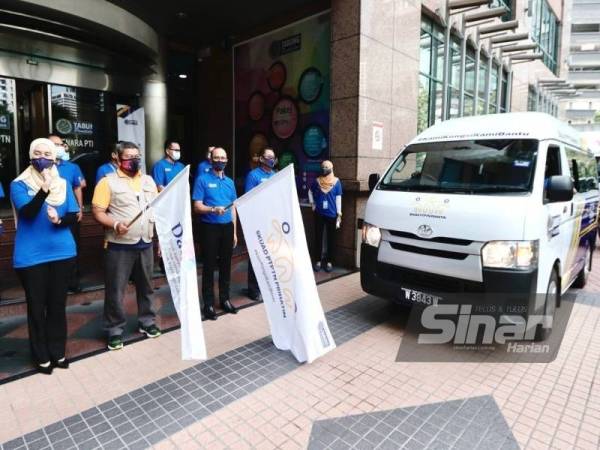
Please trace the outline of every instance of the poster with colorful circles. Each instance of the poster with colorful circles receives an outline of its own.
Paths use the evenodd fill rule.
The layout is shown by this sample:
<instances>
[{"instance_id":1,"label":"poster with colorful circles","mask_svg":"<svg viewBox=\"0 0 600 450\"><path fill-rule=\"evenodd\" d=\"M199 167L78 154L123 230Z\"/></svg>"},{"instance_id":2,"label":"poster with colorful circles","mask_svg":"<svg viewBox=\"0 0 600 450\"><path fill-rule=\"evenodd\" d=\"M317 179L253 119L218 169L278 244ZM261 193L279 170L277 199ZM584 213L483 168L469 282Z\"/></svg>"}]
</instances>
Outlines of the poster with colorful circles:
<instances>
[{"instance_id":1,"label":"poster with colorful circles","mask_svg":"<svg viewBox=\"0 0 600 450\"><path fill-rule=\"evenodd\" d=\"M243 179L256 162L256 154L266 147L272 147L279 158L279 169L293 162L296 169L296 180L301 203L307 203L308 190L318 174L321 162L329 157L330 51L330 13L322 13L291 24L275 31L238 44L234 46L235 150L235 179Z\"/></svg>"}]
</instances>

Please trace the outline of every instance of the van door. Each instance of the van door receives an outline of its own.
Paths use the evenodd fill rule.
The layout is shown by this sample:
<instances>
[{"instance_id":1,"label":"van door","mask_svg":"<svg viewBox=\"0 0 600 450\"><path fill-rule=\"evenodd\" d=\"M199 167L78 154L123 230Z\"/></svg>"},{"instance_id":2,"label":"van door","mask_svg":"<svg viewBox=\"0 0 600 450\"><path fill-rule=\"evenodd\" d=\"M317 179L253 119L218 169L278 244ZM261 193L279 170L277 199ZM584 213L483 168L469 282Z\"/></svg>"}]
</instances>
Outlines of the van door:
<instances>
[{"instance_id":1,"label":"van door","mask_svg":"<svg viewBox=\"0 0 600 450\"><path fill-rule=\"evenodd\" d=\"M541 283L537 285L544 293L549 280L554 263L558 259L561 263L561 272L558 276L563 277L566 268L565 263L571 243L574 227L574 213L572 202L549 202L544 188L543 199L548 215L548 228L545 246L540 241L540 271ZM547 147L544 180L556 175L569 175L568 163L562 144L550 142Z\"/></svg>"},{"instance_id":2,"label":"van door","mask_svg":"<svg viewBox=\"0 0 600 450\"><path fill-rule=\"evenodd\" d=\"M572 225L567 256L565 260L565 276L563 279L563 289L567 287L572 283L583 266L585 258L585 242L581 242L582 227L584 219L587 220L584 214L586 203L586 197L590 195L590 185L587 175L587 170L585 158L583 158L583 152L577 149L566 146L565 151L568 162L569 171L574 182L575 192L571 204L571 209Z\"/></svg>"}]
</instances>

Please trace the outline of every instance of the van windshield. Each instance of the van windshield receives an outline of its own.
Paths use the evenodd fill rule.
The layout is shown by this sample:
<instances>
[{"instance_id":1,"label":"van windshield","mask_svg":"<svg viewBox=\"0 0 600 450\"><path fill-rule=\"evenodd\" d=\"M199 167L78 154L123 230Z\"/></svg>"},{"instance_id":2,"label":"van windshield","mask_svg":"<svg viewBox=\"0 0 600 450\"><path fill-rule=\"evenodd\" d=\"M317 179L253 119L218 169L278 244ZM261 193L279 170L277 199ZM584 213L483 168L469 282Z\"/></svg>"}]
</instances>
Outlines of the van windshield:
<instances>
[{"instance_id":1,"label":"van windshield","mask_svg":"<svg viewBox=\"0 0 600 450\"><path fill-rule=\"evenodd\" d=\"M426 143L409 145L401 154L384 176L378 188L386 190L480 194L530 192L532 187L538 146L538 141L531 139L493 139Z\"/></svg>"}]
</instances>

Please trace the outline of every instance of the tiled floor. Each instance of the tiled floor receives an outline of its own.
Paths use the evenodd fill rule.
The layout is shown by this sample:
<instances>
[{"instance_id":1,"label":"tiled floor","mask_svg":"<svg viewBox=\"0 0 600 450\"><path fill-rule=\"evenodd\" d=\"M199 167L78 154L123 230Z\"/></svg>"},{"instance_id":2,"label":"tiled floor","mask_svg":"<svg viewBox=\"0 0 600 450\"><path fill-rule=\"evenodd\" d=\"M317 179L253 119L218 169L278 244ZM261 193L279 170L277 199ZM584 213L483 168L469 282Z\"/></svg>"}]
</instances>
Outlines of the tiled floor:
<instances>
[{"instance_id":1,"label":"tiled floor","mask_svg":"<svg viewBox=\"0 0 600 450\"><path fill-rule=\"evenodd\" d=\"M67 371L57 371L51 376L36 375L0 386L0 440L5 448L88 448L100 447L109 448L230 448L416 448L512 448L597 449L600 441L600 278L596 272L585 291L578 291L566 335L556 360L551 363L494 363L483 356L468 363L420 363L395 361L405 328L406 311L390 308L387 302L363 295L357 273L320 285L319 292L337 348L311 364L298 365L288 353L275 350L270 342L264 306L258 305L204 324L209 360L201 363L180 361L178 330L158 339L135 342L119 352L105 353L78 361Z\"/></svg>"}]
</instances>

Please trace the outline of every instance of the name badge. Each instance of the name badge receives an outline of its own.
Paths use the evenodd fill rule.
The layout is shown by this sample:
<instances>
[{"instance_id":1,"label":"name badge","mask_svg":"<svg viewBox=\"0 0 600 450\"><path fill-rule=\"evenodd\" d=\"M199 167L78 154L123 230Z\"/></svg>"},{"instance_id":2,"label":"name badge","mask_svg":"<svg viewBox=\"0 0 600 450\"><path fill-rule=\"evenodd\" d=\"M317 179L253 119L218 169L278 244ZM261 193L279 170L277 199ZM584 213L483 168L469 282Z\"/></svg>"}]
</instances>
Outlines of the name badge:
<instances>
[{"instance_id":1,"label":"name badge","mask_svg":"<svg viewBox=\"0 0 600 450\"><path fill-rule=\"evenodd\" d=\"M327 210L328 208L328 201L326 200L323 201L323 207L322 205L323 210Z\"/></svg>"},{"instance_id":2,"label":"name badge","mask_svg":"<svg viewBox=\"0 0 600 450\"><path fill-rule=\"evenodd\" d=\"M215 183L209 183L208 186L210 188L217 188L217 184Z\"/></svg>"},{"instance_id":3,"label":"name badge","mask_svg":"<svg viewBox=\"0 0 600 450\"><path fill-rule=\"evenodd\" d=\"M173 169L170 168L165 168L165 172L169 172Z\"/></svg>"}]
</instances>

